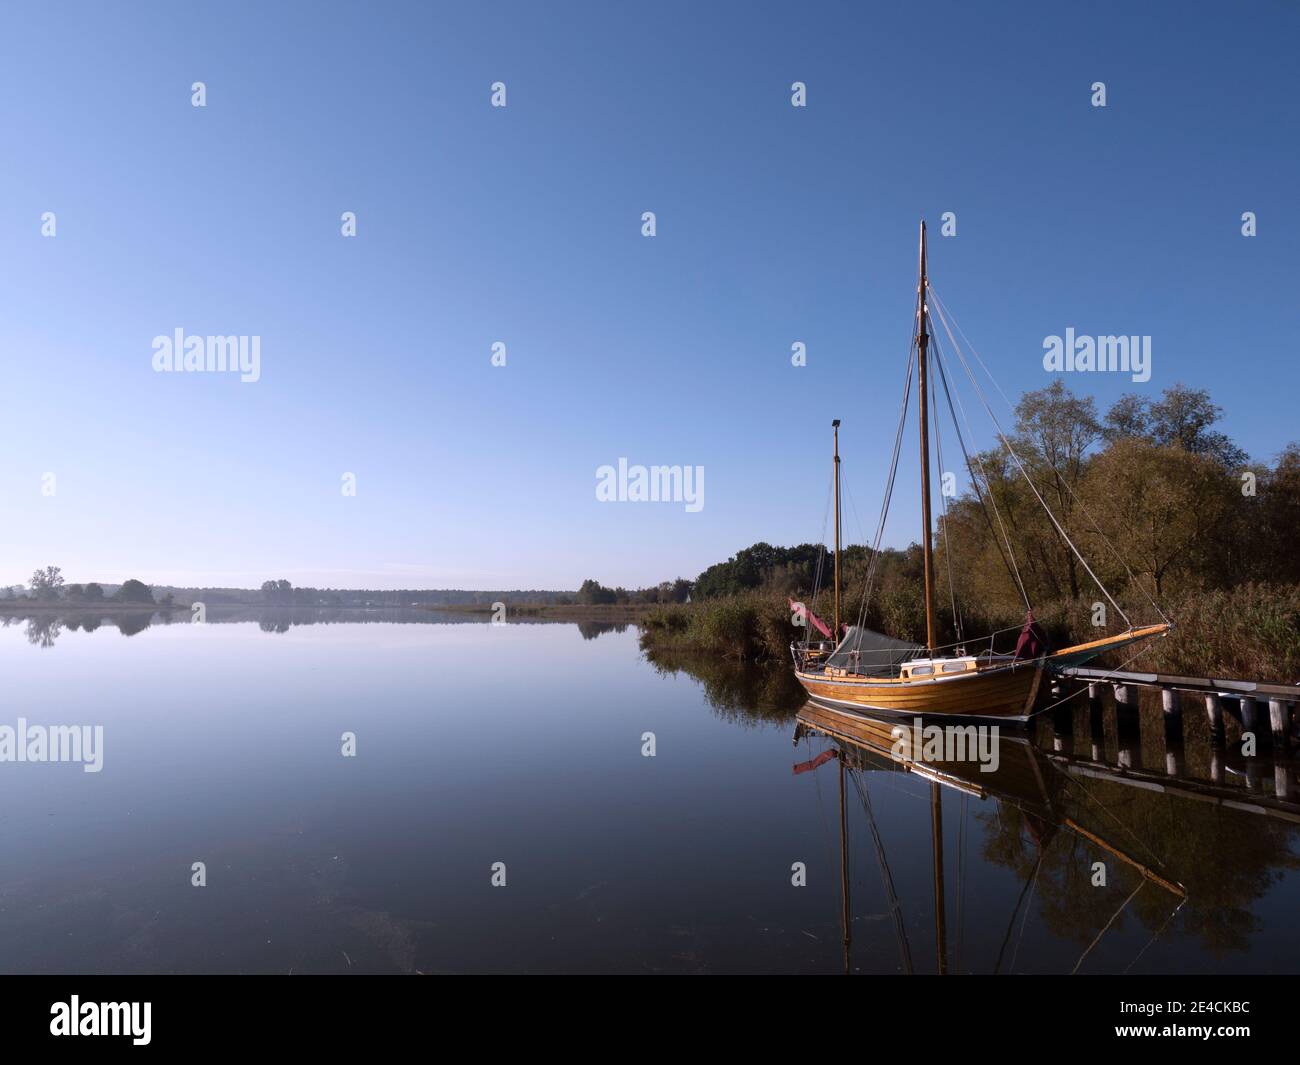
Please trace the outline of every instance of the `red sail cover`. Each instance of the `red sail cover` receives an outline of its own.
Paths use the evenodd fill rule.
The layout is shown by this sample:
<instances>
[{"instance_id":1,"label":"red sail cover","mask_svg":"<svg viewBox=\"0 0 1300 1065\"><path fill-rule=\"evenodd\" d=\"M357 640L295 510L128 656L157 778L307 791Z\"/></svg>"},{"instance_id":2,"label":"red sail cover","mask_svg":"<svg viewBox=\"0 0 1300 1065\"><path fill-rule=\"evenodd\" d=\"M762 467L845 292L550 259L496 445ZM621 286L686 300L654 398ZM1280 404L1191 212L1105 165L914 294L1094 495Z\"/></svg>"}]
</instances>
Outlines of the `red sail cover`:
<instances>
[{"instance_id":1,"label":"red sail cover","mask_svg":"<svg viewBox=\"0 0 1300 1065\"><path fill-rule=\"evenodd\" d=\"M1044 639L1034 619L1033 612L1029 610L1023 627L1019 636L1014 656L1018 659L1031 659L1036 658L1045 653L1046 648Z\"/></svg>"},{"instance_id":2,"label":"red sail cover","mask_svg":"<svg viewBox=\"0 0 1300 1065\"><path fill-rule=\"evenodd\" d=\"M797 603L792 599L787 599L791 610L797 612L801 611L811 624L827 638L833 638L829 627L810 610Z\"/></svg>"}]
</instances>

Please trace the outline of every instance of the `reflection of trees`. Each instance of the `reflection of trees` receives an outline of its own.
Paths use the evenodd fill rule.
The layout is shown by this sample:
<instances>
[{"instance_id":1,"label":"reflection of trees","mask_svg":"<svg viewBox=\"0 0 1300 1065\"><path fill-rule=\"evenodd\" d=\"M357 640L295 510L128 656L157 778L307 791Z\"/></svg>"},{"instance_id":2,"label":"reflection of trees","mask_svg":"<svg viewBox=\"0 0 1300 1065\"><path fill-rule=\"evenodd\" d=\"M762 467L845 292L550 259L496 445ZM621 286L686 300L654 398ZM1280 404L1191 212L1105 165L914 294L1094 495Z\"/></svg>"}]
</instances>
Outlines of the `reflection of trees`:
<instances>
[{"instance_id":1,"label":"reflection of trees","mask_svg":"<svg viewBox=\"0 0 1300 1065\"><path fill-rule=\"evenodd\" d=\"M28 620L26 636L29 643L45 648L52 647L60 634L63 626L62 619L57 617L33 617Z\"/></svg>"},{"instance_id":2,"label":"reflection of trees","mask_svg":"<svg viewBox=\"0 0 1300 1065\"><path fill-rule=\"evenodd\" d=\"M412 608L281 607L212 605L206 611L206 623L256 623L261 631L273 634L283 633L298 625L379 623L392 624L488 624L485 616L453 611L442 613ZM94 632L105 623L113 625L125 636L132 636L155 624L189 624L192 617L187 610L170 610L160 605L157 611L75 607L57 611L38 610L0 613L0 627L6 627L23 621L27 622L27 638L34 646L51 647L64 628L74 631ZM583 639L590 640L608 632L626 631L629 622L583 621L576 624ZM510 624L571 625L576 622L565 619L519 618L511 620Z\"/></svg>"},{"instance_id":3,"label":"reflection of trees","mask_svg":"<svg viewBox=\"0 0 1300 1065\"><path fill-rule=\"evenodd\" d=\"M109 615L108 620L115 624L122 635L128 637L136 634L149 627L153 619L153 614L141 612L142 613L125 613L118 615Z\"/></svg>"},{"instance_id":4,"label":"reflection of trees","mask_svg":"<svg viewBox=\"0 0 1300 1065\"><path fill-rule=\"evenodd\" d=\"M627 630L629 623L623 622L588 621L578 621L577 626L581 635L584 640L592 640L606 633L621 633Z\"/></svg>"},{"instance_id":5,"label":"reflection of trees","mask_svg":"<svg viewBox=\"0 0 1300 1065\"><path fill-rule=\"evenodd\" d=\"M1166 931L1180 930L1217 956L1248 949L1250 936L1260 927L1250 908L1289 870L1300 868L1300 858L1291 851L1291 829L1287 824L1268 817L1106 781L1090 780L1085 788L1071 778L1058 800L1058 820L1070 819L1159 874L1186 887L1189 900ZM1140 882L1141 872L1064 827L1045 842L1036 888L1042 921L1055 934L1086 947ZM1005 801L994 814L978 815L987 830L983 851L986 860L1012 869L1027 881L1039 856L1037 819ZM1164 926L1180 899L1151 882L1135 896L1111 926L1114 933L1133 920L1151 936ZM1106 862L1107 887L1091 886L1091 864L1099 860Z\"/></svg>"},{"instance_id":6,"label":"reflection of trees","mask_svg":"<svg viewBox=\"0 0 1300 1065\"><path fill-rule=\"evenodd\" d=\"M659 650L646 650L645 658L659 673L669 675L684 672L702 682L707 702L724 720L745 725L788 721L806 701L806 695L789 668L784 665L757 666L715 656Z\"/></svg>"},{"instance_id":7,"label":"reflection of trees","mask_svg":"<svg viewBox=\"0 0 1300 1065\"><path fill-rule=\"evenodd\" d=\"M24 616L6 615L0 622L6 628L19 621L26 621L26 636L29 643L42 648L52 647L65 628L69 631L96 632L105 622L114 625L124 637L135 635L151 625L155 616L149 611L117 611L108 610L95 612L37 613Z\"/></svg>"}]
</instances>

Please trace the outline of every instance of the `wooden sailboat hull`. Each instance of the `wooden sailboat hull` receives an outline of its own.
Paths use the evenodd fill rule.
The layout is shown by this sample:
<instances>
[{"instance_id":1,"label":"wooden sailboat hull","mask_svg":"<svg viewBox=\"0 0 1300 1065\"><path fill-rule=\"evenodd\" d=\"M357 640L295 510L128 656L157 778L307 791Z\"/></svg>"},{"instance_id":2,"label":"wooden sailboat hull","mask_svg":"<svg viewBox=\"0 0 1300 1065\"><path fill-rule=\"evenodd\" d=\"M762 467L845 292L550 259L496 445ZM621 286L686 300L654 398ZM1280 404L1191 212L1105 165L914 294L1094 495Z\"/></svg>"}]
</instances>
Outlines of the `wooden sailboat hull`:
<instances>
[{"instance_id":1,"label":"wooden sailboat hull","mask_svg":"<svg viewBox=\"0 0 1300 1065\"><path fill-rule=\"evenodd\" d=\"M1022 722L1028 720L1039 692L1044 662L1038 659L947 677L915 679L871 678L853 676L829 677L819 672L796 671L797 678L811 699L822 705L838 709L912 716L937 715Z\"/></svg>"},{"instance_id":2,"label":"wooden sailboat hull","mask_svg":"<svg viewBox=\"0 0 1300 1065\"><path fill-rule=\"evenodd\" d=\"M1041 658L982 668L973 672L926 678L889 678L856 676L829 676L821 671L796 670L796 676L811 698L823 706L844 710L857 710L902 715L937 715L1025 722L1032 714L1045 670L1056 671L1078 665L1105 652L1168 633L1170 625L1162 623L1062 649Z\"/></svg>"}]
</instances>

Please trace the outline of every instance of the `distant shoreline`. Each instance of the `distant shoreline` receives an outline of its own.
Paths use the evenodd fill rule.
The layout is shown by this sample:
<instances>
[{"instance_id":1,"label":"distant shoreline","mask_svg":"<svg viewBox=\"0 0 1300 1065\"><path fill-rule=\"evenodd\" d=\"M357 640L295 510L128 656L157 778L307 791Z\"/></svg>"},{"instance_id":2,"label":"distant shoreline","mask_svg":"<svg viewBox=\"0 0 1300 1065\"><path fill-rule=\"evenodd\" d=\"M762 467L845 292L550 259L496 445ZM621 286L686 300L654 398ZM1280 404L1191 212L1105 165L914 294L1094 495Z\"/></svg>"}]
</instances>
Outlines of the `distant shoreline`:
<instances>
[{"instance_id":1,"label":"distant shoreline","mask_svg":"<svg viewBox=\"0 0 1300 1065\"><path fill-rule=\"evenodd\" d=\"M62 613L106 611L115 613L126 612L189 612L190 605L175 603L168 605L157 603L120 602L108 599L96 603L54 600L0 600L0 614Z\"/></svg>"},{"instance_id":2,"label":"distant shoreline","mask_svg":"<svg viewBox=\"0 0 1300 1065\"><path fill-rule=\"evenodd\" d=\"M658 604L586 604L510 603L505 604L507 620L511 617L534 617L581 621L637 622L652 610L657 609ZM420 607L426 611L491 615L494 610L494 604L460 604L441 606L429 604Z\"/></svg>"}]
</instances>

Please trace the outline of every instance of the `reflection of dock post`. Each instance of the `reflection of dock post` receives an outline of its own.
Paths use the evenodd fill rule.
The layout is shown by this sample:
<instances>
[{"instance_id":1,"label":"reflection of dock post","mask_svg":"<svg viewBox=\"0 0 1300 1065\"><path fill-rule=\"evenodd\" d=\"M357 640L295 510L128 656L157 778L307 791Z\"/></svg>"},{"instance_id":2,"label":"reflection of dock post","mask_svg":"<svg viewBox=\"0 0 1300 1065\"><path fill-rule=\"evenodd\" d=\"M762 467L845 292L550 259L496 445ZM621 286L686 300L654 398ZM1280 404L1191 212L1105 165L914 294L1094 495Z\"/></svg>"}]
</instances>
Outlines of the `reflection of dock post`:
<instances>
[{"instance_id":1,"label":"reflection of dock post","mask_svg":"<svg viewBox=\"0 0 1300 1065\"><path fill-rule=\"evenodd\" d=\"M1134 764L1134 746L1140 743L1140 714L1135 690L1125 684L1114 684L1114 694L1116 709L1116 731L1118 747L1118 760L1121 767L1132 768Z\"/></svg>"},{"instance_id":2,"label":"reflection of dock post","mask_svg":"<svg viewBox=\"0 0 1300 1065\"><path fill-rule=\"evenodd\" d=\"M1284 760L1279 759L1274 761L1274 792L1277 799L1284 800L1288 798L1288 771Z\"/></svg>"},{"instance_id":3,"label":"reflection of dock post","mask_svg":"<svg viewBox=\"0 0 1300 1065\"><path fill-rule=\"evenodd\" d=\"M1092 761L1101 761L1101 746L1104 735L1103 712L1103 706L1101 696L1101 686L1097 683L1088 683L1088 713L1089 733L1091 742L1090 755Z\"/></svg>"},{"instance_id":4,"label":"reflection of dock post","mask_svg":"<svg viewBox=\"0 0 1300 1065\"><path fill-rule=\"evenodd\" d=\"M1257 702L1256 697L1243 695L1239 701L1239 708L1243 733L1251 733L1255 735L1257 747L1258 743L1257 725L1258 723Z\"/></svg>"},{"instance_id":5,"label":"reflection of dock post","mask_svg":"<svg viewBox=\"0 0 1300 1065\"><path fill-rule=\"evenodd\" d=\"M1286 750L1289 727L1290 709L1289 705L1279 698L1269 698L1270 725L1274 747L1277 754L1284 754Z\"/></svg>"},{"instance_id":6,"label":"reflection of dock post","mask_svg":"<svg viewBox=\"0 0 1300 1065\"><path fill-rule=\"evenodd\" d=\"M1166 742L1171 738L1181 737L1182 729L1180 698L1179 692L1172 688L1163 688L1161 694L1164 726Z\"/></svg>"},{"instance_id":7,"label":"reflection of dock post","mask_svg":"<svg viewBox=\"0 0 1300 1065\"><path fill-rule=\"evenodd\" d=\"M1183 735L1180 696L1179 692L1172 688L1162 688L1161 693L1165 756L1165 765L1167 776L1176 777L1181 774L1181 744Z\"/></svg>"},{"instance_id":8,"label":"reflection of dock post","mask_svg":"<svg viewBox=\"0 0 1300 1065\"><path fill-rule=\"evenodd\" d=\"M1058 753L1065 752L1068 746L1072 748L1073 744L1073 709L1071 705L1073 698L1054 708L1051 715L1053 738L1053 749Z\"/></svg>"},{"instance_id":9,"label":"reflection of dock post","mask_svg":"<svg viewBox=\"0 0 1300 1065\"><path fill-rule=\"evenodd\" d=\"M1209 763L1210 777L1213 783L1221 785L1224 781L1224 735L1222 702L1218 693L1205 693L1205 702L1210 744L1210 759Z\"/></svg>"},{"instance_id":10,"label":"reflection of dock post","mask_svg":"<svg viewBox=\"0 0 1300 1065\"><path fill-rule=\"evenodd\" d=\"M1218 693L1205 693L1205 700L1206 711L1211 743L1217 747L1223 743L1224 735L1222 702Z\"/></svg>"},{"instance_id":11,"label":"reflection of dock post","mask_svg":"<svg viewBox=\"0 0 1300 1065\"><path fill-rule=\"evenodd\" d=\"M1177 738L1167 739L1166 746L1165 763L1167 775L1171 777L1179 777L1183 775L1183 759L1181 739Z\"/></svg>"}]
</instances>

